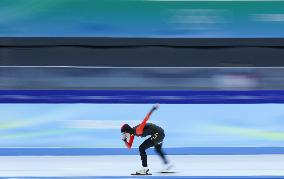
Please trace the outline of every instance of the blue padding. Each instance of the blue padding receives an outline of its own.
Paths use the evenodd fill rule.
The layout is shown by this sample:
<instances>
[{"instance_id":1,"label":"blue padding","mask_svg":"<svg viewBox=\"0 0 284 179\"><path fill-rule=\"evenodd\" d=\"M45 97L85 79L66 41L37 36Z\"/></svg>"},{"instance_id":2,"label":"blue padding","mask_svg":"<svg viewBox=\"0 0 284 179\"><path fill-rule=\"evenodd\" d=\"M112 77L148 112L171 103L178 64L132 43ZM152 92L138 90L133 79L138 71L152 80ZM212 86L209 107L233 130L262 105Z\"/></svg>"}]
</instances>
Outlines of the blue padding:
<instances>
[{"instance_id":1,"label":"blue padding","mask_svg":"<svg viewBox=\"0 0 284 179\"><path fill-rule=\"evenodd\" d=\"M68 156L89 155L139 155L139 152L137 148L130 150L123 148L0 148L0 156L43 156L47 155L56 156ZM164 148L165 152L170 155L243 155L266 154L284 154L284 147L186 147L182 148ZM155 151L152 148L147 150L147 154L152 155L156 155Z\"/></svg>"},{"instance_id":2,"label":"blue padding","mask_svg":"<svg viewBox=\"0 0 284 179\"><path fill-rule=\"evenodd\" d=\"M251 91L199 91L177 90L0 90L0 103L141 103L139 104L148 103L175 104L243 104L266 103L284 103L284 91L280 90Z\"/></svg>"}]
</instances>

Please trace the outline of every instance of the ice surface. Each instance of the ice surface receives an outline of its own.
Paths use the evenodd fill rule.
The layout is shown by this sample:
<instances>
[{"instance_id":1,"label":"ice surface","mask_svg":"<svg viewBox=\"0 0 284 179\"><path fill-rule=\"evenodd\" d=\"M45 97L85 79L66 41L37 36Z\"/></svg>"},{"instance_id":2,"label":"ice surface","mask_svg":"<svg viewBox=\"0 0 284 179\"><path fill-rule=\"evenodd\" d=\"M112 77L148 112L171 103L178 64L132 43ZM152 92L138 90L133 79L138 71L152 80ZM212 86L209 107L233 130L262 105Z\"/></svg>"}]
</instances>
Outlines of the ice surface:
<instances>
[{"instance_id":1,"label":"ice surface","mask_svg":"<svg viewBox=\"0 0 284 179\"><path fill-rule=\"evenodd\" d=\"M0 157L0 177L56 177L101 176L130 176L130 174L141 167L139 156L123 155L118 155L116 156L4 156ZM172 169L178 173L166 174L157 173L161 167L163 165L158 157L159 156L151 155L148 161L151 173L155 176L228 176L284 176L284 155L174 155L168 156L170 161L176 166Z\"/></svg>"}]
</instances>

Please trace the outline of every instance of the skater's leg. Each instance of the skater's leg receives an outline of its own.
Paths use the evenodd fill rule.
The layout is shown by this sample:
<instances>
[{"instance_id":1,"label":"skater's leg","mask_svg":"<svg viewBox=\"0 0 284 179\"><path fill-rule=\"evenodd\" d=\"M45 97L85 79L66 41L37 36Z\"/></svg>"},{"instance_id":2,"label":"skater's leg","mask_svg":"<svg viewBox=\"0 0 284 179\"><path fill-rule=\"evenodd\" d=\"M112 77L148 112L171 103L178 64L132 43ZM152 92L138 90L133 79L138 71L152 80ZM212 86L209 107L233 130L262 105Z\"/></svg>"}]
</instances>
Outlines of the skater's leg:
<instances>
[{"instance_id":1,"label":"skater's leg","mask_svg":"<svg viewBox=\"0 0 284 179\"><path fill-rule=\"evenodd\" d=\"M168 164L168 162L166 158L165 154L162 149L162 142L159 144L155 145L155 149L158 154L162 159L164 163L164 164Z\"/></svg>"},{"instance_id":2,"label":"skater's leg","mask_svg":"<svg viewBox=\"0 0 284 179\"><path fill-rule=\"evenodd\" d=\"M140 156L141 156L142 165L143 167L147 167L148 166L147 163L147 158L146 149L147 149L154 146L155 145L153 141L149 138L143 142L139 147Z\"/></svg>"},{"instance_id":3,"label":"skater's leg","mask_svg":"<svg viewBox=\"0 0 284 179\"><path fill-rule=\"evenodd\" d=\"M155 143L155 147L154 145L156 151L162 159L164 163L164 165L162 169L162 170L159 171L161 172L168 172L173 166L174 165L170 164L165 155L165 154L162 149L162 145L164 137L165 137L164 133L157 133L151 137L153 142Z\"/></svg>"},{"instance_id":4,"label":"skater's leg","mask_svg":"<svg viewBox=\"0 0 284 179\"><path fill-rule=\"evenodd\" d=\"M158 154L162 159L164 163L165 164L169 163L168 162L162 149L162 146L163 140L165 136L166 135L162 132L163 133L157 133L153 135L152 134L151 140L154 142L155 146L154 146L156 151Z\"/></svg>"}]
</instances>

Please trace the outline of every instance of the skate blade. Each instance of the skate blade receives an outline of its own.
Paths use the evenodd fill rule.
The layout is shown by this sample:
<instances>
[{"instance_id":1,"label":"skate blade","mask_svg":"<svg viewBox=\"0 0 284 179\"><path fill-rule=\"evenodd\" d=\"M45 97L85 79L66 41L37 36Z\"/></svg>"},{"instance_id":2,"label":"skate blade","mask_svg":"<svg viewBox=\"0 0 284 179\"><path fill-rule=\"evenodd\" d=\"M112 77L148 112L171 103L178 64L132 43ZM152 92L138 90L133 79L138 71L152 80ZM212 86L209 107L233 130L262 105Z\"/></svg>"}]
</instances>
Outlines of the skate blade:
<instances>
[{"instance_id":1,"label":"skate blade","mask_svg":"<svg viewBox=\"0 0 284 179\"><path fill-rule=\"evenodd\" d=\"M137 173L133 173L130 175L153 175L151 173L141 174Z\"/></svg>"},{"instance_id":2,"label":"skate blade","mask_svg":"<svg viewBox=\"0 0 284 179\"><path fill-rule=\"evenodd\" d=\"M158 172L160 173L167 174L176 173L178 172L170 171L165 171L163 172Z\"/></svg>"}]
</instances>

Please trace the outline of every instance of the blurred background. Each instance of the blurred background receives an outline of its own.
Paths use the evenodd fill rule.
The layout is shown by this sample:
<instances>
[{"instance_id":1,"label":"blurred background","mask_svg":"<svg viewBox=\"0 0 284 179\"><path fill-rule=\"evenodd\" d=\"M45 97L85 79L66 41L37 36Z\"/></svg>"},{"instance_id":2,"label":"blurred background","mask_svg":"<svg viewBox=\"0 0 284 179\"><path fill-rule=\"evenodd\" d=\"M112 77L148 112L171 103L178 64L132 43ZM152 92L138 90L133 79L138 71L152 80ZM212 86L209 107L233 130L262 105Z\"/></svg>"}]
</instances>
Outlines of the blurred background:
<instances>
[{"instance_id":1,"label":"blurred background","mask_svg":"<svg viewBox=\"0 0 284 179\"><path fill-rule=\"evenodd\" d=\"M116 149L125 147L121 139L120 128L124 123L128 123L133 126L140 123L152 106L152 104L84 104L80 103L68 104L9 104L0 104L0 147L5 148L13 147L24 148L35 148L34 153L37 148L111 148ZM164 128L166 136L164 144L164 148L174 148L201 147L208 148L204 154L209 154L217 150L211 149L211 147L284 147L283 118L284 114L283 110L284 104L161 104L160 109L154 113L149 122L159 125ZM137 148L146 138L135 138L133 147ZM193 152L190 148L182 152L186 154ZM252 149L251 152L258 152L262 150ZM53 151L46 150L45 154L49 154ZM85 154L87 151L82 150L79 154ZM102 150L101 153L106 155L107 151ZM241 150L236 150L237 155ZM221 155L223 149L219 149ZM14 153L8 150L6 153ZM119 151L113 150L113 154Z\"/></svg>"},{"instance_id":2,"label":"blurred background","mask_svg":"<svg viewBox=\"0 0 284 179\"><path fill-rule=\"evenodd\" d=\"M284 68L280 67L253 68L251 67L210 68L172 68L168 67L162 68L120 68L92 67L0 67L0 89L79 89L83 90L96 89L140 89L144 90L148 89L183 90L280 90L284 88Z\"/></svg>"},{"instance_id":3,"label":"blurred background","mask_svg":"<svg viewBox=\"0 0 284 179\"><path fill-rule=\"evenodd\" d=\"M284 104L278 102L277 95L282 99L283 80L284 68L173 68L125 68L79 67L20 67L0 67L1 91L1 100L6 102L0 104L0 147L57 148L112 148L114 153L120 148L125 148L120 139L120 126L126 122L133 126L138 125L153 104L142 104L143 99L148 100L156 97L143 92L150 90L163 90L168 91L175 90L188 91L193 90L198 92L205 90L203 94L195 93L183 93L184 96L176 96L172 93L163 93L155 102L162 102L160 109L151 117L150 122L160 125L164 128L167 136L165 142L165 148L186 148L183 152L191 153L190 147L201 147L206 148L206 155L215 151L209 148L216 147L226 148L235 147L284 147L283 112ZM96 95L96 90L109 90L122 102L117 104L111 102L99 103L100 99L107 99L103 92ZM176 104L169 101L176 98L188 99L186 103ZM49 89L62 91L55 95L50 91L38 95L37 91L43 91ZM99 101L96 103L84 103L85 97ZM211 92L221 90L236 91L230 95L221 91L215 94ZM26 102L18 102L9 103L8 99L26 100ZM143 139L136 138L134 147L138 147ZM117 90L132 90L132 92L120 94ZM68 90L78 90L83 90L76 93L68 93ZM135 101L131 104L126 104L129 98ZM249 96L245 91L252 91L253 96ZM13 90L20 90L14 96ZM264 102L256 102L262 98ZM50 99L49 103L43 101ZM70 104L69 99L74 99ZM261 93L251 90L259 90ZM242 100L248 101L242 104ZM203 103L208 100L212 102ZM255 149L251 151L259 151Z\"/></svg>"},{"instance_id":4,"label":"blurred background","mask_svg":"<svg viewBox=\"0 0 284 179\"><path fill-rule=\"evenodd\" d=\"M210 37L217 38L238 38L249 37L253 38L266 37L284 37L284 1L170 1L132 0L55 0L44 0L40 1L36 0L0 0L0 36L11 37L117 37L179 37L183 38L188 37L206 38Z\"/></svg>"},{"instance_id":5,"label":"blurred background","mask_svg":"<svg viewBox=\"0 0 284 179\"><path fill-rule=\"evenodd\" d=\"M233 90L241 94L237 97L250 100L250 96L243 95L243 91L259 90L268 96L282 95L276 91L284 89L284 68L275 66L283 64L284 10L284 1L156 1L133 0L0 0L0 95L6 102L0 104L0 148L14 148L125 148L120 138L120 126L126 122L132 125L139 124L153 104L115 104L83 103L79 101L72 103L56 103L56 98L61 99L64 95L53 97L54 103L44 103L39 95L29 103L9 103L8 99L13 99L13 90L18 90L23 93L32 94L29 90L95 90L183 90L210 91ZM165 128L166 136L165 147L171 148L200 147L284 147L283 103L273 103L225 104L225 100L218 101L213 97L217 104L162 104L160 110L154 114L150 121L158 124ZM25 95L14 95L18 99L27 99ZM254 99L264 98L256 92ZM141 142L141 138L135 141L134 148ZM169 99L177 96L161 96ZM266 43L268 38L272 38L272 42ZM203 97L212 97L203 93ZM226 97L219 95L218 99ZM47 91L45 98L49 97ZM264 90L274 90L269 92Z\"/></svg>"}]
</instances>

